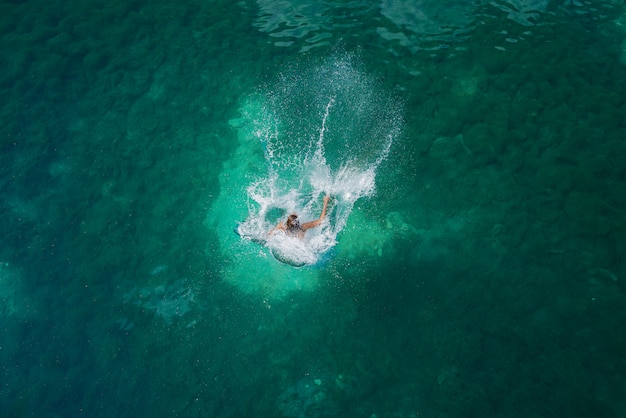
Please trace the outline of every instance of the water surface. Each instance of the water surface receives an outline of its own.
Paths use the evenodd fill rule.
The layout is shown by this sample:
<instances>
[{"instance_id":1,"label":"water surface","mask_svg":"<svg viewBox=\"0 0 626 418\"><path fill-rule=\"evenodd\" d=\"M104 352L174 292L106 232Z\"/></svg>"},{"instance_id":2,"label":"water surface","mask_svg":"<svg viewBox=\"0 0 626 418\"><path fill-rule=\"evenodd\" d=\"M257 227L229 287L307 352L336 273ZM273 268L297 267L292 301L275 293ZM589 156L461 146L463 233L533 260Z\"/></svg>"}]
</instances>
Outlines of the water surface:
<instances>
[{"instance_id":1,"label":"water surface","mask_svg":"<svg viewBox=\"0 0 626 418\"><path fill-rule=\"evenodd\" d=\"M0 140L0 408L3 416L212 416L227 417L582 416L615 417L626 415L625 310L625 169L626 18L623 1L314 1L114 2L46 3L33 0L0 4L1 117ZM257 99L286 85L293 90L279 101L281 146L305 145L318 136L331 89L316 89L323 80L345 80L347 67L364 80L338 112L328 114L327 164L335 168L355 156L377 160L384 128L398 109L381 108L359 119L358 107L382 96L402 109L398 134L376 168L375 187L355 202L322 263L297 269L276 261L266 247L237 237L233 230L255 207L247 188L268 175L266 153L252 122L265 114ZM325 78L318 72L340 50L356 62Z\"/></svg>"}]
</instances>

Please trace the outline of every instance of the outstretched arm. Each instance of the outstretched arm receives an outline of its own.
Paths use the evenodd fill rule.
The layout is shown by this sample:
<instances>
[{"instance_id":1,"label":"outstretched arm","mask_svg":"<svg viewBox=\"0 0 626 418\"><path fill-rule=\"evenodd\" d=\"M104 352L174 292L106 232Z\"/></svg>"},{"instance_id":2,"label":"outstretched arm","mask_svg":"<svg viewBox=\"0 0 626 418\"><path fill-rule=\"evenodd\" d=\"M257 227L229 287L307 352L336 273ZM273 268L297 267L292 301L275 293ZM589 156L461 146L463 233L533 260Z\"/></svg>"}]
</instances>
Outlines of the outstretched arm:
<instances>
[{"instance_id":1,"label":"outstretched arm","mask_svg":"<svg viewBox=\"0 0 626 418\"><path fill-rule=\"evenodd\" d=\"M283 222L281 222L272 229L268 232L268 235L270 235L274 234L277 230L281 230L285 231L286 229L286 228Z\"/></svg>"},{"instance_id":2,"label":"outstretched arm","mask_svg":"<svg viewBox=\"0 0 626 418\"><path fill-rule=\"evenodd\" d=\"M305 223L301 225L302 230L305 231L309 229L314 228L320 225L323 221L326 215L326 213L328 202L330 198L327 194L324 198L323 208L320 217L316 220Z\"/></svg>"}]
</instances>

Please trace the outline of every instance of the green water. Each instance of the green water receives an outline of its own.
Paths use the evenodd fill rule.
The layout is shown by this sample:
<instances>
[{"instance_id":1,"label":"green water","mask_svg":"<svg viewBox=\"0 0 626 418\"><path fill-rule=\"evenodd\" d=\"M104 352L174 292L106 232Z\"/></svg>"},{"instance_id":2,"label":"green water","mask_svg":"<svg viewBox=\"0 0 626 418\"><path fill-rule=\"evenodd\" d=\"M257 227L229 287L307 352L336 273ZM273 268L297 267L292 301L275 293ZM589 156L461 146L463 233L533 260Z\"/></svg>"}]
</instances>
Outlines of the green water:
<instances>
[{"instance_id":1,"label":"green water","mask_svg":"<svg viewBox=\"0 0 626 418\"><path fill-rule=\"evenodd\" d=\"M310 1L46 2L12 0L0 3L0 417L330 417L618 417L626 415L626 193L626 10L622 1L477 0L348 2ZM376 193L357 201L334 247L319 265L297 269L276 261L263 246L240 239L232 230L249 212L248 186L267 172L263 144L256 138L253 121L263 113L257 99L281 86L281 77L295 72L304 79L291 85L294 109L280 109L284 132L295 126L315 130L321 119L309 106L328 101L309 74L339 51L354 57L356 72L378 97L392 97L402 107L401 131L376 173ZM369 121L355 125L348 111L329 118L330 132L341 141L328 155L369 155ZM390 114L383 111L371 115L371 126L379 126ZM353 101L368 104L366 91L357 92Z\"/></svg>"}]
</instances>

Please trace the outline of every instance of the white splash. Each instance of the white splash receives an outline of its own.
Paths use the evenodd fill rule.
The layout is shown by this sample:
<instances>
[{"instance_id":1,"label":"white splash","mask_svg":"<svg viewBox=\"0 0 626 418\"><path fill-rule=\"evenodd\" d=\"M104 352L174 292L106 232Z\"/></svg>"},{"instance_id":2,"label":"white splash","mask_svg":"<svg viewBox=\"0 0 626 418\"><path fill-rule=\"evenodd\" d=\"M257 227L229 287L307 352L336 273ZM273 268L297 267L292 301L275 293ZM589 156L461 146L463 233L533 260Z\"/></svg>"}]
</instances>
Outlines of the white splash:
<instances>
[{"instance_id":1,"label":"white splash","mask_svg":"<svg viewBox=\"0 0 626 418\"><path fill-rule=\"evenodd\" d=\"M379 89L356 64L353 55L344 54L334 56L319 66L309 69L296 68L281 77L278 84L263 94L261 112L253 117L254 135L264 148L267 173L253 180L246 188L249 199L247 219L237 227L240 236L267 247L278 260L294 266L314 265L336 244L338 235L346 224L355 204L359 199L374 195L377 169L387 156L394 141L399 135L402 122L400 105L393 99L382 94ZM324 195L331 196L326 218L320 227L307 231L303 240L281 233L267 233L290 213L296 213L303 223L320 217Z\"/></svg>"}]
</instances>

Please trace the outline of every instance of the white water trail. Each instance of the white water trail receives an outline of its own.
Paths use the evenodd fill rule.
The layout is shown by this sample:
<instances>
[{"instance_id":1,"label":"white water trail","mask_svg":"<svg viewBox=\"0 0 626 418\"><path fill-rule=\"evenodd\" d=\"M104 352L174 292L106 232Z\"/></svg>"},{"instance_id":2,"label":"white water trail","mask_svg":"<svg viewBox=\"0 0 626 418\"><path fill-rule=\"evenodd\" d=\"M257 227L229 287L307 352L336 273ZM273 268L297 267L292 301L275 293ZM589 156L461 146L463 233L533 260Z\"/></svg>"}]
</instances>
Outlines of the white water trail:
<instances>
[{"instance_id":1,"label":"white water trail","mask_svg":"<svg viewBox=\"0 0 626 418\"><path fill-rule=\"evenodd\" d=\"M376 174L380 164L385 160L394 141L400 133L402 121L400 104L382 92L358 67L352 55L335 56L318 66L304 70L296 68L283 75L279 83L265 93L261 114L255 116L255 135L264 148L267 173L254 180L246 189L249 200L247 220L239 224L237 231L241 237L266 246L278 260L294 266L315 265L337 242L337 237L345 226L357 200L374 195ZM325 220L319 227L307 231L303 240L281 232L267 233L291 213L296 213L301 222L307 222L318 218L322 210L322 202L325 195L331 196Z\"/></svg>"}]
</instances>

